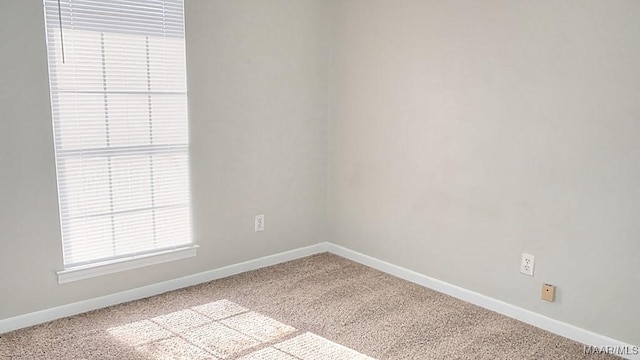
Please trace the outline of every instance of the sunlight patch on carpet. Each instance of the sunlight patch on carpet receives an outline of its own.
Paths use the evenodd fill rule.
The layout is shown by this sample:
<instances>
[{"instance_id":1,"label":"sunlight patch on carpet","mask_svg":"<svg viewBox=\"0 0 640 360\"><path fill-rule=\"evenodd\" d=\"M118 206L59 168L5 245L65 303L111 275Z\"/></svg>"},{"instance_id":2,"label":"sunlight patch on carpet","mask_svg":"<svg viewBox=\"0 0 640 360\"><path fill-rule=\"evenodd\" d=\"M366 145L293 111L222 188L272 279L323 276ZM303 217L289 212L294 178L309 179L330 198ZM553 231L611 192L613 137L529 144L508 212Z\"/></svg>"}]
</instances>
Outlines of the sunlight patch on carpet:
<instances>
[{"instance_id":1,"label":"sunlight patch on carpet","mask_svg":"<svg viewBox=\"0 0 640 360\"><path fill-rule=\"evenodd\" d=\"M232 328L257 339L263 342L275 340L296 331L296 329L292 327L279 322L269 317L253 312L246 313L231 317L220 322Z\"/></svg>"},{"instance_id":2,"label":"sunlight patch on carpet","mask_svg":"<svg viewBox=\"0 0 640 360\"><path fill-rule=\"evenodd\" d=\"M272 347L268 347L251 353L247 355L241 357L237 360L298 360L298 358L276 349Z\"/></svg>"},{"instance_id":3,"label":"sunlight patch on carpet","mask_svg":"<svg viewBox=\"0 0 640 360\"><path fill-rule=\"evenodd\" d=\"M204 349L219 358L226 358L232 355L236 354L260 343L260 341L243 334L217 322L214 322L203 326L190 329L181 334L183 338L191 343Z\"/></svg>"},{"instance_id":4,"label":"sunlight patch on carpet","mask_svg":"<svg viewBox=\"0 0 640 360\"><path fill-rule=\"evenodd\" d=\"M108 333L124 344L133 348L151 359L207 359L220 360L229 358L247 360L314 360L333 359L337 360L358 359L375 360L370 357L317 335L308 332L301 334L297 329L225 299L107 329Z\"/></svg>"},{"instance_id":5,"label":"sunlight patch on carpet","mask_svg":"<svg viewBox=\"0 0 640 360\"><path fill-rule=\"evenodd\" d=\"M374 360L374 359L349 348L336 343L314 334L308 332L291 339L273 345L274 348L281 350L298 358L306 360L320 360L324 359L341 360L350 360L361 359Z\"/></svg>"},{"instance_id":6,"label":"sunlight patch on carpet","mask_svg":"<svg viewBox=\"0 0 640 360\"><path fill-rule=\"evenodd\" d=\"M211 322L211 319L190 309L183 310L152 318L151 320L157 324L175 333L180 333L190 328L206 324Z\"/></svg>"},{"instance_id":7,"label":"sunlight patch on carpet","mask_svg":"<svg viewBox=\"0 0 640 360\"><path fill-rule=\"evenodd\" d=\"M249 310L235 303L225 299L221 300L194 307L192 309L215 320L219 320L228 317L244 312Z\"/></svg>"},{"instance_id":8,"label":"sunlight patch on carpet","mask_svg":"<svg viewBox=\"0 0 640 360\"><path fill-rule=\"evenodd\" d=\"M162 339L165 339L173 336L174 334L155 323L149 320L143 320L130 323L117 327L108 329L109 334L117 338L129 346L136 346Z\"/></svg>"},{"instance_id":9,"label":"sunlight patch on carpet","mask_svg":"<svg viewBox=\"0 0 640 360\"><path fill-rule=\"evenodd\" d=\"M190 360L209 360L214 359L211 353L192 344L178 337L174 337L150 343L137 347L137 350L150 359L159 360L179 359Z\"/></svg>"}]
</instances>

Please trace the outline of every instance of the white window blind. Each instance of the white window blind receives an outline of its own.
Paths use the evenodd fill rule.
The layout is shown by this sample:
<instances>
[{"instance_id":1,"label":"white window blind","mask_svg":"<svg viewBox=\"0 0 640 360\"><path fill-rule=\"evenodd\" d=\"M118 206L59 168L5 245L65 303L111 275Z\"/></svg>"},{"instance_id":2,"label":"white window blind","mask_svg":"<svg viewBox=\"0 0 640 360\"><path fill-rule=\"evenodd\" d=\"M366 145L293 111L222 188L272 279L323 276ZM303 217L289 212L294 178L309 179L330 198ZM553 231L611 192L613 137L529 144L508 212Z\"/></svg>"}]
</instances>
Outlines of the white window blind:
<instances>
[{"instance_id":1,"label":"white window blind","mask_svg":"<svg viewBox=\"0 0 640 360\"><path fill-rule=\"evenodd\" d=\"M51 96L64 259L65 268L129 258L184 247L192 243L191 230L184 26L183 0L44 0Z\"/></svg>"}]
</instances>

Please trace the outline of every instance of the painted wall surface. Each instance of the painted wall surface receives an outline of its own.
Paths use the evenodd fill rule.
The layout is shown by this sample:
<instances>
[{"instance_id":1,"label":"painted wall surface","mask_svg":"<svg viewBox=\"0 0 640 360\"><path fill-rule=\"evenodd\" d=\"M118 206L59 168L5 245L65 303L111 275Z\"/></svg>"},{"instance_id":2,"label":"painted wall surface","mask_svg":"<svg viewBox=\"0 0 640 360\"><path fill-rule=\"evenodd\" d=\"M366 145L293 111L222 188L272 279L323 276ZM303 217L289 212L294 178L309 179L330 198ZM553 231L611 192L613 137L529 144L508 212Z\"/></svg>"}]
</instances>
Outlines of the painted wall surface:
<instances>
[{"instance_id":1,"label":"painted wall surface","mask_svg":"<svg viewBox=\"0 0 640 360\"><path fill-rule=\"evenodd\" d=\"M337 244L586 329L633 344L640 344L640 219L640 1L412 1L350 0L339 2L333 27L332 75L329 135L329 238ZM535 278L518 273L522 251L536 255ZM539 300L542 282L558 285L556 303Z\"/></svg>"},{"instance_id":2,"label":"painted wall surface","mask_svg":"<svg viewBox=\"0 0 640 360\"><path fill-rule=\"evenodd\" d=\"M40 1L0 0L0 305L0 319L151 284L327 240L392 263L583 328L634 344L640 344L640 262L636 259L640 249L640 149L636 138L640 131L640 2L617 0L518 1L248 0L186 0L187 51L194 228L196 242L201 246L197 257L58 286L55 271L62 268L43 16ZM536 255L536 272L533 278L518 273L521 252ZM558 285L556 303L542 302L539 297L542 282ZM253 215L266 214L266 231L253 232Z\"/></svg>"},{"instance_id":3,"label":"painted wall surface","mask_svg":"<svg viewBox=\"0 0 640 360\"><path fill-rule=\"evenodd\" d=\"M57 197L42 1L4 0L0 2L0 206L0 319L155 283L324 241L326 198L327 33L326 5L320 0L244 1L187 1L185 6L191 151L191 171L195 241L200 247L196 257L66 284L58 285L55 272L63 268ZM265 232L254 233L254 214L265 213Z\"/></svg>"}]
</instances>

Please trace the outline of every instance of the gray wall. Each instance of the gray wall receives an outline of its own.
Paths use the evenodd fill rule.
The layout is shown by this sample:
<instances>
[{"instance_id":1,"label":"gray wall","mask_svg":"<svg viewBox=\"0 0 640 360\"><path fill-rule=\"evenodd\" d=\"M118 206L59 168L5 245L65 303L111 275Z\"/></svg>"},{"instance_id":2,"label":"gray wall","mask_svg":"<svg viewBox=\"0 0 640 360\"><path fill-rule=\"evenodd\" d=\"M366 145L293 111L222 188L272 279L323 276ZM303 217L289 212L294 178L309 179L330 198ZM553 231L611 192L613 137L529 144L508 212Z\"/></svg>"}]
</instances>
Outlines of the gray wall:
<instances>
[{"instance_id":1,"label":"gray wall","mask_svg":"<svg viewBox=\"0 0 640 360\"><path fill-rule=\"evenodd\" d=\"M191 143L193 207L195 239L200 246L197 257L62 285L58 285L55 271L63 268L58 212L42 2L37 0L0 0L0 206L0 319L142 286L324 241L326 185L327 41L327 8L321 0L255 1L186 1L187 55ZM265 231L257 234L253 229L253 216L259 213L266 214Z\"/></svg>"},{"instance_id":2,"label":"gray wall","mask_svg":"<svg viewBox=\"0 0 640 360\"><path fill-rule=\"evenodd\" d=\"M349 0L339 2L335 17L329 136L329 239L341 245L539 313L633 344L640 344L640 220L640 36L640 1L403 1ZM536 272L533 278L518 273L521 252L536 255ZM558 285L557 301L550 304L539 299L542 282Z\"/></svg>"},{"instance_id":3,"label":"gray wall","mask_svg":"<svg viewBox=\"0 0 640 360\"><path fill-rule=\"evenodd\" d=\"M640 344L640 287L640 241L640 155L638 141L640 107L640 3L636 1L410 1L346 0L194 1L186 2L187 46L195 236L201 246L197 257L58 286L55 274L62 266L41 1L0 0L0 319L162 281L327 240L425 274L629 343ZM533 279L518 273L521 252L536 254L536 275ZM549 304L538 299L542 281L558 285L558 301ZM253 215L266 213L266 232L253 233Z\"/></svg>"}]
</instances>

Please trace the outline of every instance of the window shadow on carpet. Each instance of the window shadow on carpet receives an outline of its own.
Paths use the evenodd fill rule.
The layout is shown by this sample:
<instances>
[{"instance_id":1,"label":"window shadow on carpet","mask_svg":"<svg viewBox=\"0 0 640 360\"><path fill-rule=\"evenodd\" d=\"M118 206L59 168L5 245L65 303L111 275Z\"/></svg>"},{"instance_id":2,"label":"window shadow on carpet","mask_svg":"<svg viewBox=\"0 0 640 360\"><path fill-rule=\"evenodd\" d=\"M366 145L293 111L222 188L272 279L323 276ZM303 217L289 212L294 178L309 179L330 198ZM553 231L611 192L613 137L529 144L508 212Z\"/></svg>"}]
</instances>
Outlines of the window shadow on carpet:
<instances>
[{"instance_id":1,"label":"window shadow on carpet","mask_svg":"<svg viewBox=\"0 0 640 360\"><path fill-rule=\"evenodd\" d=\"M228 300L224 299L209 303L107 329L110 335L128 347L133 348L143 356L153 359L222 359L261 360L289 359L309 360L332 359L338 360L365 359L374 359L351 349L309 332L303 332L264 315L260 314Z\"/></svg>"}]
</instances>

